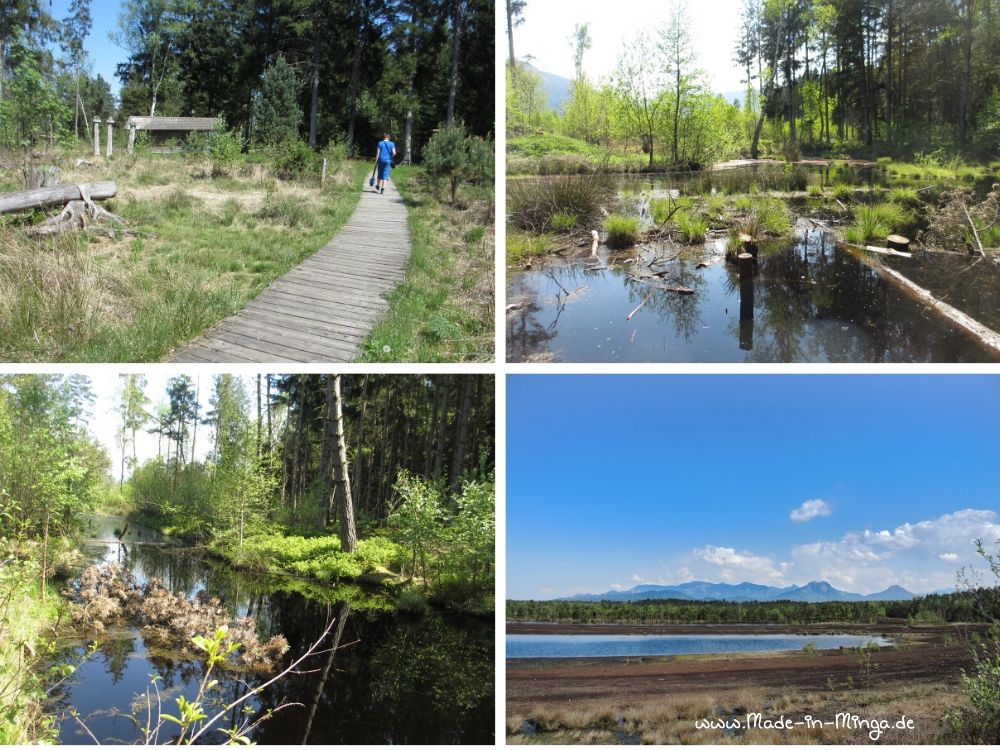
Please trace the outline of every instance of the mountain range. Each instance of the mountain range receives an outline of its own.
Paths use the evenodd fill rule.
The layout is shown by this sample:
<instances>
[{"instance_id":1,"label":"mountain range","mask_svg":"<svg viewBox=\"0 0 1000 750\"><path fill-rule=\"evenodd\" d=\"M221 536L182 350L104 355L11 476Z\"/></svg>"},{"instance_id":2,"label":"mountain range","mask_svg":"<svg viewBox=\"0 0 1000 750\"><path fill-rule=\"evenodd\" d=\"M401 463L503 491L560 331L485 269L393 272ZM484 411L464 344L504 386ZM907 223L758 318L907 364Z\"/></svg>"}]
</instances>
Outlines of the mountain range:
<instances>
[{"instance_id":1,"label":"mountain range","mask_svg":"<svg viewBox=\"0 0 1000 750\"><path fill-rule=\"evenodd\" d=\"M570 97L572 83L571 79L541 70L535 67L529 62L521 60L518 64L532 71L541 77L541 87L546 99L547 106L554 111L561 112L564 104ZM728 103L739 102L740 108L746 94L745 91L732 91L719 93Z\"/></svg>"},{"instance_id":2,"label":"mountain range","mask_svg":"<svg viewBox=\"0 0 1000 750\"><path fill-rule=\"evenodd\" d=\"M826 581L814 581L801 586L792 586L781 588L746 582L738 584L713 583L701 581L693 581L685 583L672 585L643 584L624 591L609 591L602 594L579 594L561 599L563 601L607 601L630 602L655 599L679 599L697 601L727 601L731 602L772 601L824 602L835 601L894 601L914 599L918 596L897 585L891 586L883 591L867 595L838 590Z\"/></svg>"}]
</instances>

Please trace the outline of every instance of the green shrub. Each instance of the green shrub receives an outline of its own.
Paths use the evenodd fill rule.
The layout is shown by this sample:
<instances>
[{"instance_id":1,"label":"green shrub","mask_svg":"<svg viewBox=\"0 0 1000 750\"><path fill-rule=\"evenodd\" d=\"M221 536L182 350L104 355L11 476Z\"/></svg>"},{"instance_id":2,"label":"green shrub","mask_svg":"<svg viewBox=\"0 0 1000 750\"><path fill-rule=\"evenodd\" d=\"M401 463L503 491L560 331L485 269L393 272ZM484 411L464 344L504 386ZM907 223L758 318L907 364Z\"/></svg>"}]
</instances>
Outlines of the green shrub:
<instances>
[{"instance_id":1,"label":"green shrub","mask_svg":"<svg viewBox=\"0 0 1000 750\"><path fill-rule=\"evenodd\" d=\"M612 248L625 248L636 244L639 239L639 222L637 218L618 215L611 215L604 220L604 229L607 234L606 244Z\"/></svg>"},{"instance_id":2,"label":"green shrub","mask_svg":"<svg viewBox=\"0 0 1000 750\"><path fill-rule=\"evenodd\" d=\"M823 189L821 185L817 184L810 184L807 189L807 193L809 197L814 198L818 198L823 196Z\"/></svg>"},{"instance_id":3,"label":"green shrub","mask_svg":"<svg viewBox=\"0 0 1000 750\"><path fill-rule=\"evenodd\" d=\"M423 164L428 175L435 179L447 179L450 184L451 203L455 204L458 185L463 181L480 182L492 179L494 167L493 144L479 137L467 134L463 123L457 122L451 125L440 127L431 137L423 150Z\"/></svg>"},{"instance_id":4,"label":"green shrub","mask_svg":"<svg viewBox=\"0 0 1000 750\"><path fill-rule=\"evenodd\" d=\"M321 157L315 152L302 140L295 138L271 147L267 152L275 173L282 179L298 179L308 176L318 176L321 169Z\"/></svg>"},{"instance_id":5,"label":"green shrub","mask_svg":"<svg viewBox=\"0 0 1000 750\"><path fill-rule=\"evenodd\" d=\"M818 655L818 650L816 641L808 641L803 647L803 652L805 656L810 657L814 657Z\"/></svg>"},{"instance_id":6,"label":"green shrub","mask_svg":"<svg viewBox=\"0 0 1000 750\"><path fill-rule=\"evenodd\" d=\"M213 171L228 171L242 160L245 143L241 133L237 130L226 130L220 125L208 138L208 148L213 164Z\"/></svg>"}]
</instances>

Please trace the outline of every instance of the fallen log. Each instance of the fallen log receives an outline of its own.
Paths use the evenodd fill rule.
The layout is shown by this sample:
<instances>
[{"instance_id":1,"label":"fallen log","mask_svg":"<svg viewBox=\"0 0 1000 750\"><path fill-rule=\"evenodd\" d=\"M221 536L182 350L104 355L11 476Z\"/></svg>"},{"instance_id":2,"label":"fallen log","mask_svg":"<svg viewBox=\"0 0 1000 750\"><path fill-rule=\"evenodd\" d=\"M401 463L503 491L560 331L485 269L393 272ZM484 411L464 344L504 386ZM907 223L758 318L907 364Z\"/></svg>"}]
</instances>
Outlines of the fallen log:
<instances>
[{"instance_id":1,"label":"fallen log","mask_svg":"<svg viewBox=\"0 0 1000 750\"><path fill-rule=\"evenodd\" d=\"M87 194L91 200L104 200L115 197L117 192L117 184L113 181L93 183L86 183L82 185L67 185L49 188L44 188L0 195L0 214L46 207L56 205L64 205L74 200L85 200ZM84 189L83 194L80 187Z\"/></svg>"},{"instance_id":2,"label":"fallen log","mask_svg":"<svg viewBox=\"0 0 1000 750\"><path fill-rule=\"evenodd\" d=\"M885 255L895 256L908 258L912 258L912 253L899 251L891 248L883 248L875 246L865 246L865 250L868 252Z\"/></svg>"}]
</instances>

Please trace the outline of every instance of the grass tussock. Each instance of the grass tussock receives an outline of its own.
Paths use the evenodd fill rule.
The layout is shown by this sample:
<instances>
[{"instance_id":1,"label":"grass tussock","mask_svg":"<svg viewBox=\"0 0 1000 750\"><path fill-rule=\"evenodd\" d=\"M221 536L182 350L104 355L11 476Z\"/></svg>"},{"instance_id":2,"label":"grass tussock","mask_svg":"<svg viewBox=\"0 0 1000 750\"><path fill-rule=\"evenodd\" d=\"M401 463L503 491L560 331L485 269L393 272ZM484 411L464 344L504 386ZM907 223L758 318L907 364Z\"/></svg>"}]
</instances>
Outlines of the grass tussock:
<instances>
[{"instance_id":1,"label":"grass tussock","mask_svg":"<svg viewBox=\"0 0 1000 750\"><path fill-rule=\"evenodd\" d=\"M393 172L396 184L408 205L411 238L413 250L404 282L388 295L390 310L364 341L360 357L362 361L400 362L493 361L495 354L495 336L494 209L492 187L469 188L467 204L455 206L439 202L418 168L399 167Z\"/></svg>"},{"instance_id":2,"label":"grass tussock","mask_svg":"<svg viewBox=\"0 0 1000 750\"><path fill-rule=\"evenodd\" d=\"M638 218L619 215L611 215L605 219L603 226L606 233L606 243L609 247L617 249L630 247L636 244L640 237Z\"/></svg>"},{"instance_id":3,"label":"grass tussock","mask_svg":"<svg viewBox=\"0 0 1000 750\"><path fill-rule=\"evenodd\" d=\"M876 238L883 238L890 234L905 232L913 226L915 216L907 208L897 203L887 202L867 205L858 205L854 211L854 223L845 230L845 239L854 244L863 244Z\"/></svg>"},{"instance_id":4,"label":"grass tussock","mask_svg":"<svg viewBox=\"0 0 1000 750\"><path fill-rule=\"evenodd\" d=\"M118 196L104 206L123 217L129 234L82 232L50 238L27 238L22 229L40 217L8 216L0 220L0 340L0 361L157 362L174 348L239 310L267 285L328 242L355 210L366 164L341 162L321 190L318 181L292 182L278 180L268 166L259 164L221 179L212 178L211 161L203 157L121 156L93 166L74 167L71 154L63 165L63 183L114 180L119 184Z\"/></svg>"},{"instance_id":5,"label":"grass tussock","mask_svg":"<svg viewBox=\"0 0 1000 750\"><path fill-rule=\"evenodd\" d=\"M506 244L506 262L510 265L519 263L528 258L545 254L551 246L553 238L548 235L535 235L513 229L507 231Z\"/></svg>"},{"instance_id":6,"label":"grass tussock","mask_svg":"<svg viewBox=\"0 0 1000 750\"><path fill-rule=\"evenodd\" d=\"M609 183L600 178L564 175L539 179L521 179L507 181L507 207L510 224L517 228L538 234L563 229L568 215L576 218L575 226L585 227L598 216L602 208L613 200L613 191ZM554 220L563 226L555 226Z\"/></svg>"}]
</instances>

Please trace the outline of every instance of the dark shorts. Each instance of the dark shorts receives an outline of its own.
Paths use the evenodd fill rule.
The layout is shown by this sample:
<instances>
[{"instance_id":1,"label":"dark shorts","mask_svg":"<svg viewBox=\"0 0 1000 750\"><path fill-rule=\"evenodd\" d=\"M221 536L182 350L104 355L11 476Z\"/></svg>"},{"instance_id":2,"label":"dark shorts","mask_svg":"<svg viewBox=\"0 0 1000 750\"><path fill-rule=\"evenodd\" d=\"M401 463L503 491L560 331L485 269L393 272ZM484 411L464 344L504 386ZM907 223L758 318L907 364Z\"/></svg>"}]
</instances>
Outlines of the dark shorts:
<instances>
[{"instance_id":1,"label":"dark shorts","mask_svg":"<svg viewBox=\"0 0 1000 750\"><path fill-rule=\"evenodd\" d=\"M390 174L391 162L387 161L378 161L378 168L379 178L383 180L387 180L390 178Z\"/></svg>"}]
</instances>

